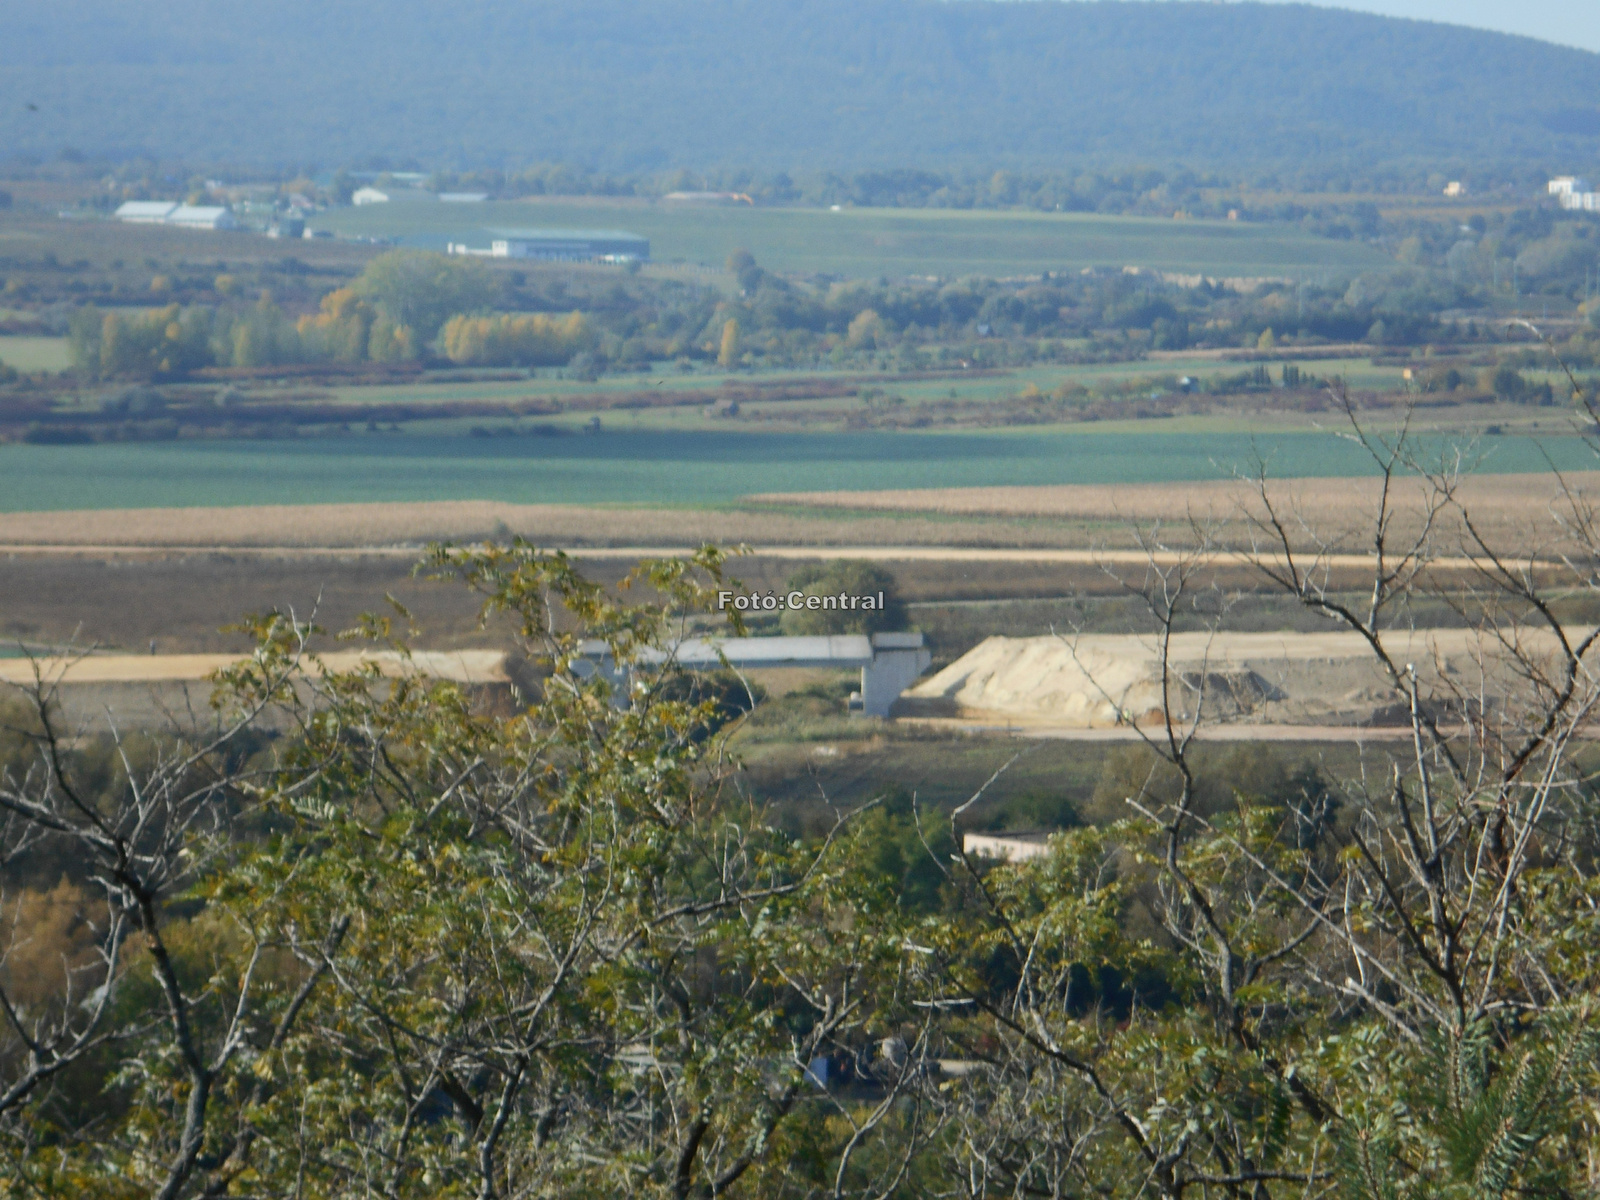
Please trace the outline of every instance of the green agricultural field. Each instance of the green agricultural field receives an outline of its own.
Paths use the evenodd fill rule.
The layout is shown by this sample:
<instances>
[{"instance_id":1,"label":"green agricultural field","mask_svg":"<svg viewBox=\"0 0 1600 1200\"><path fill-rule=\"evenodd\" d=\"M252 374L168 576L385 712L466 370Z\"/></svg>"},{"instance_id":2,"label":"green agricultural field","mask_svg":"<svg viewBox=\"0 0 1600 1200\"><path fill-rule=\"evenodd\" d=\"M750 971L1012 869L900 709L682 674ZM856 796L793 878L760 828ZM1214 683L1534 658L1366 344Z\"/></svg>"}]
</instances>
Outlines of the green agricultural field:
<instances>
[{"instance_id":1,"label":"green agricultural field","mask_svg":"<svg viewBox=\"0 0 1600 1200\"><path fill-rule=\"evenodd\" d=\"M1356 475L1371 469L1362 451L1328 432L1206 432L1189 427L1147 432L1123 426L944 433L775 433L626 430L612 427L598 435L495 437L353 434L348 437L275 441L177 441L66 446L0 445L0 511L136 507L490 499L518 502L684 506L727 506L754 492L1015 484L1154 482L1217 478L1263 453L1273 474L1285 477ZM1586 445L1577 438L1532 439L1506 436L1481 440L1484 471L1545 471L1549 458L1564 469L1591 465ZM1445 449L1444 438L1430 438L1430 453Z\"/></svg>"},{"instance_id":2,"label":"green agricultural field","mask_svg":"<svg viewBox=\"0 0 1600 1200\"><path fill-rule=\"evenodd\" d=\"M329 211L312 224L345 237L383 237L440 249L450 240L487 248L492 228L622 229L650 238L653 259L720 266L734 248L748 248L762 265L781 271L827 273L846 277L1005 276L1123 266L1223 277L1333 278L1392 266L1382 253L1362 243L1319 238L1293 226L1076 214L951 210L774 208L678 206L642 201L528 201L455 204L408 200Z\"/></svg>"},{"instance_id":3,"label":"green agricultural field","mask_svg":"<svg viewBox=\"0 0 1600 1200\"><path fill-rule=\"evenodd\" d=\"M66 338L46 337L0 337L0 363L24 371L60 371L70 367L70 355Z\"/></svg>"}]
</instances>

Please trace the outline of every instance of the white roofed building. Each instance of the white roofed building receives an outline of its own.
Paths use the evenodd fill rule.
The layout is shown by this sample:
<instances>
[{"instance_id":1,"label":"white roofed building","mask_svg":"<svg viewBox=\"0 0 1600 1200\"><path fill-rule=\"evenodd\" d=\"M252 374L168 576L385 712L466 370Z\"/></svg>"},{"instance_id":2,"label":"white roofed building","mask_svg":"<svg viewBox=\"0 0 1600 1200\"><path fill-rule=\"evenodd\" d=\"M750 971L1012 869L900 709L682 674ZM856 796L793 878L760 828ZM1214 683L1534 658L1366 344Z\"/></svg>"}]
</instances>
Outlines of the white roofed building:
<instances>
[{"instance_id":1,"label":"white roofed building","mask_svg":"<svg viewBox=\"0 0 1600 1200\"><path fill-rule=\"evenodd\" d=\"M353 193L351 199L353 205L359 206L380 203L386 203L390 201L390 196L387 192L371 187L362 187Z\"/></svg>"},{"instance_id":2,"label":"white roofed building","mask_svg":"<svg viewBox=\"0 0 1600 1200\"><path fill-rule=\"evenodd\" d=\"M228 207L216 206L201 206L181 205L176 207L168 215L163 223L187 228L213 230L231 230L239 228L239 224Z\"/></svg>"},{"instance_id":3,"label":"white roofed building","mask_svg":"<svg viewBox=\"0 0 1600 1200\"><path fill-rule=\"evenodd\" d=\"M1548 194L1556 197L1561 208L1566 210L1587 211L1600 211L1600 193L1591 190L1589 180L1579 177L1564 176L1551 179L1547 187Z\"/></svg>"},{"instance_id":4,"label":"white roofed building","mask_svg":"<svg viewBox=\"0 0 1600 1200\"><path fill-rule=\"evenodd\" d=\"M969 856L978 856L1014 863L1046 855L1050 852L1048 831L1027 831L1029 832L965 833L963 837L963 852Z\"/></svg>"},{"instance_id":5,"label":"white roofed building","mask_svg":"<svg viewBox=\"0 0 1600 1200\"><path fill-rule=\"evenodd\" d=\"M127 201L117 208L114 215L121 221L132 223L148 223L153 224L164 223L172 212L180 206L174 201Z\"/></svg>"},{"instance_id":6,"label":"white roofed building","mask_svg":"<svg viewBox=\"0 0 1600 1200\"><path fill-rule=\"evenodd\" d=\"M609 230L519 229L488 229L491 239L488 250L451 243L447 253L479 255L500 258L529 259L551 261L649 261L650 245L648 239L625 231Z\"/></svg>"}]
</instances>

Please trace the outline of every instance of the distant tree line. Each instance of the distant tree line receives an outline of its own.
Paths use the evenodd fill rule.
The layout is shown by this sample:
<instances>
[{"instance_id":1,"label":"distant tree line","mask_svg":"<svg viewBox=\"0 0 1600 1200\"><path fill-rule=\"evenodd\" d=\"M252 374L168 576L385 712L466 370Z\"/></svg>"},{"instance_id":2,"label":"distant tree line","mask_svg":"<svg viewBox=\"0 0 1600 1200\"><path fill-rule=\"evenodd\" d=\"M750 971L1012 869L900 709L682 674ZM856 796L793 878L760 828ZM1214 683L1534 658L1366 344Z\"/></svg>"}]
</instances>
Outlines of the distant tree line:
<instances>
[{"instance_id":1,"label":"distant tree line","mask_svg":"<svg viewBox=\"0 0 1600 1200\"><path fill-rule=\"evenodd\" d=\"M111 378L185 372L208 366L251 367L322 362L393 362L415 359L435 345L444 358L465 365L544 365L565 363L592 343L589 322L578 312L564 316L487 314L499 296L499 283L481 263L423 252L393 251L371 261L354 283L323 295L318 311L291 318L266 293L253 305L232 307L170 304L157 309L101 311L91 306L78 309L71 319L69 337L74 366L91 375Z\"/></svg>"},{"instance_id":2,"label":"distant tree line","mask_svg":"<svg viewBox=\"0 0 1600 1200\"><path fill-rule=\"evenodd\" d=\"M1475 219L1461 227L1417 222L1402 239L1386 233L1401 263L1348 280L1195 281L1135 270L1094 270L1003 281L983 278L846 280L776 274L739 249L725 263L734 289L642 274L568 273L404 249L380 254L355 278L316 279L290 259L277 272L158 272L143 293L161 300L154 308L128 306L130 287L121 278L108 306L51 307L69 327L74 364L82 373L109 378L182 372L208 366L249 367L321 362L439 361L478 366L567 367L585 377L673 362L686 371L714 363L724 368L846 366L913 371L1132 360L1150 352L1196 348L1265 350L1358 342L1381 348L1502 342L1506 313L1544 296L1591 327L1600 322L1600 222L1530 209ZM55 296L96 295L90 288L72 289L72 270L58 265L8 279L5 290L40 309ZM1575 364L1587 367L1588 353L1577 345Z\"/></svg>"}]
</instances>

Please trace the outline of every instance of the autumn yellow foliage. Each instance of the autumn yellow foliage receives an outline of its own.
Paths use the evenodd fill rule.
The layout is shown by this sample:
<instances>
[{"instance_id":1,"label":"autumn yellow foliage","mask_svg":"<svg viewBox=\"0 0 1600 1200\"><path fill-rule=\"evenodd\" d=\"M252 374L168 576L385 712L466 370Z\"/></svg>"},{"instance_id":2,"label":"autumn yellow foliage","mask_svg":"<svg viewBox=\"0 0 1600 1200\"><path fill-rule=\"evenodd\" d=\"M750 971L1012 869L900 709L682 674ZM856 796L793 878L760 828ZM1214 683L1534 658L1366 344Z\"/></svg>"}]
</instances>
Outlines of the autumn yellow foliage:
<instances>
[{"instance_id":1,"label":"autumn yellow foliage","mask_svg":"<svg viewBox=\"0 0 1600 1200\"><path fill-rule=\"evenodd\" d=\"M322 298L319 313L302 315L297 322L297 330L303 342L314 347L335 361L358 362L367 357L368 337L375 315L372 305L347 287L332 291Z\"/></svg>"},{"instance_id":2,"label":"autumn yellow foliage","mask_svg":"<svg viewBox=\"0 0 1600 1200\"><path fill-rule=\"evenodd\" d=\"M721 338L718 360L720 366L732 366L737 362L740 350L741 327L737 319L728 319L724 325Z\"/></svg>"},{"instance_id":3,"label":"autumn yellow foliage","mask_svg":"<svg viewBox=\"0 0 1600 1200\"><path fill-rule=\"evenodd\" d=\"M564 363L589 345L592 335L588 320L580 311L562 315L534 314L500 314L485 316L456 316L447 321L442 332L443 347L447 356L455 363L477 365L547 365Z\"/></svg>"}]
</instances>

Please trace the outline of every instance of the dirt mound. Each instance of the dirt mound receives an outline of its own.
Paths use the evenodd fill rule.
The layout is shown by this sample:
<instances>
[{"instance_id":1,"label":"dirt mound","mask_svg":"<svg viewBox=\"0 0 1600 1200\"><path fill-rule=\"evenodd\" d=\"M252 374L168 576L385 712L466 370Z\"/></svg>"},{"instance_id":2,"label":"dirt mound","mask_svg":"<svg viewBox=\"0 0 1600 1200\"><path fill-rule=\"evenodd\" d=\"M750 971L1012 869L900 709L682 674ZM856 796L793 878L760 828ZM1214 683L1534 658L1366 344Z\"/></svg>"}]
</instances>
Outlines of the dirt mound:
<instances>
[{"instance_id":1,"label":"dirt mound","mask_svg":"<svg viewBox=\"0 0 1600 1200\"><path fill-rule=\"evenodd\" d=\"M1072 729L1106 728L1158 720L1165 704L1185 718L1198 710L1206 721L1319 725L1372 725L1393 723L1397 695L1364 639L1354 633L1307 633L1183 633L1170 639L1168 678L1163 682L1157 640L1131 635L1014 638L992 637L904 694L896 711L906 716L952 716ZM1385 636L1383 645L1398 664L1413 664L1427 694L1506 695L1516 686L1499 649L1469 630L1416 630ZM1543 635L1527 634L1520 640L1525 651L1538 653Z\"/></svg>"},{"instance_id":2,"label":"dirt mound","mask_svg":"<svg viewBox=\"0 0 1600 1200\"><path fill-rule=\"evenodd\" d=\"M960 715L999 715L1022 720L1043 720L1073 727L1108 727L1141 720L1161 709L1163 697L1156 645L1138 638L1097 636L1069 640L1052 637L1020 638L991 637L949 666L907 692L903 703L908 711ZM1172 682L1180 709L1200 699L1207 715L1227 720L1250 715L1280 691L1250 667L1207 656L1202 645L1184 646Z\"/></svg>"}]
</instances>

